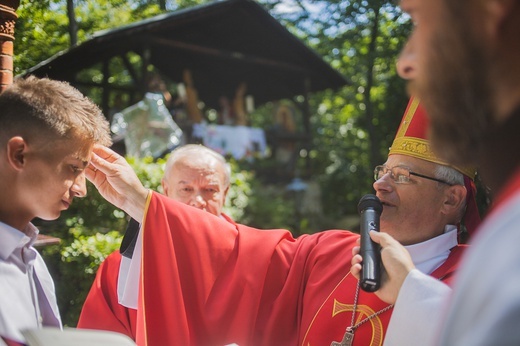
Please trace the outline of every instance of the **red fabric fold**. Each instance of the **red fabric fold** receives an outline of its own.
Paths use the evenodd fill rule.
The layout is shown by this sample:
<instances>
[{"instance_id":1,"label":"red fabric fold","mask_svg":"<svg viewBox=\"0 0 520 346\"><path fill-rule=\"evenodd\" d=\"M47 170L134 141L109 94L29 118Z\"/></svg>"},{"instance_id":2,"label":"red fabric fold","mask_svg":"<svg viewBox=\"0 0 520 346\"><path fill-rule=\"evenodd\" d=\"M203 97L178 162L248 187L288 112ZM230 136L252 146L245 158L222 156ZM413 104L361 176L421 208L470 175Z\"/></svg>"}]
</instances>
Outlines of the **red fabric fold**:
<instances>
[{"instance_id":1,"label":"red fabric fold","mask_svg":"<svg viewBox=\"0 0 520 346\"><path fill-rule=\"evenodd\" d=\"M465 226L470 236L473 235L476 230L480 224L481 220L480 215L477 204L476 197L476 187L474 181L468 177L469 176L464 175L464 181L467 192L466 201L466 211L463 218Z\"/></svg>"}]
</instances>

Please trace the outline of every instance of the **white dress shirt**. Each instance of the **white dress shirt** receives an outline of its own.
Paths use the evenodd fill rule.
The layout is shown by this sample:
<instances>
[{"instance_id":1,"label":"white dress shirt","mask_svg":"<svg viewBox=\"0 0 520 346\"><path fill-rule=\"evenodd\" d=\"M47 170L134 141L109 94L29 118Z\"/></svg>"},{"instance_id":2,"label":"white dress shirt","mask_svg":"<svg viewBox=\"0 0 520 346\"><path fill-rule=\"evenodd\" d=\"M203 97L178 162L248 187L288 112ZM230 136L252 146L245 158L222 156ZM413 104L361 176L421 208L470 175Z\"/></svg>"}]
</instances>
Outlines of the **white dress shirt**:
<instances>
[{"instance_id":1,"label":"white dress shirt","mask_svg":"<svg viewBox=\"0 0 520 346\"><path fill-rule=\"evenodd\" d=\"M61 327L61 321L55 295L54 283L42 258L32 245L36 239L38 231L31 223L27 226L23 233L4 223L0 222L0 335L16 341L25 342L20 330L39 328L46 326Z\"/></svg>"}]
</instances>

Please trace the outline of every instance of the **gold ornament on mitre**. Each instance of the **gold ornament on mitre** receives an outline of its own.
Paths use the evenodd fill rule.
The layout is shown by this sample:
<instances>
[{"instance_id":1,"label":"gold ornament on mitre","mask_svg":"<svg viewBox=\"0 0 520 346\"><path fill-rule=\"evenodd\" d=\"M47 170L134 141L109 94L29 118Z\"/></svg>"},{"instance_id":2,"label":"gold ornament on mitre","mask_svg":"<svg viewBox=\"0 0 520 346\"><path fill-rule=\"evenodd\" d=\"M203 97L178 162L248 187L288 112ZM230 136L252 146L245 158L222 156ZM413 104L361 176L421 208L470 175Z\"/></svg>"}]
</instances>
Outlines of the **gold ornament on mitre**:
<instances>
[{"instance_id":1,"label":"gold ornament on mitre","mask_svg":"<svg viewBox=\"0 0 520 346\"><path fill-rule=\"evenodd\" d=\"M425 111L420 103L418 98L412 97L409 102L392 145L389 151L389 155L396 154L408 155L435 163L452 167L473 180L475 176L475 169L471 168L461 168L450 165L436 156L431 149L431 146L427 138L427 131L429 122Z\"/></svg>"}]
</instances>

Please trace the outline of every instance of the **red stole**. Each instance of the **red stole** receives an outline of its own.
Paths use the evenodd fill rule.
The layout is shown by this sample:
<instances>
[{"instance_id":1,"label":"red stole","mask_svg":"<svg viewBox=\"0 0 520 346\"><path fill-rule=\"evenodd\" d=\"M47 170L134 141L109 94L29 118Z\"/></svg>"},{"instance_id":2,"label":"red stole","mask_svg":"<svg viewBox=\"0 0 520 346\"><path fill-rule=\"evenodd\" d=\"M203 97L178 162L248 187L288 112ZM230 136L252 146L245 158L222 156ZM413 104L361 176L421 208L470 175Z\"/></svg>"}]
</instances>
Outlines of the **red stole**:
<instances>
[{"instance_id":1,"label":"red stole","mask_svg":"<svg viewBox=\"0 0 520 346\"><path fill-rule=\"evenodd\" d=\"M346 330L351 324L354 299L357 285L357 281L349 272L330 294L316 314L301 344L303 346L313 346L330 345L332 341L341 342ZM392 308L360 325L355 331L353 345L368 346L382 345L385 332L391 316ZM389 305L381 300L374 294L359 290L359 296L355 324L361 321ZM452 249L449 256L445 262L430 275L450 284L460 258L466 245L459 245Z\"/></svg>"}]
</instances>

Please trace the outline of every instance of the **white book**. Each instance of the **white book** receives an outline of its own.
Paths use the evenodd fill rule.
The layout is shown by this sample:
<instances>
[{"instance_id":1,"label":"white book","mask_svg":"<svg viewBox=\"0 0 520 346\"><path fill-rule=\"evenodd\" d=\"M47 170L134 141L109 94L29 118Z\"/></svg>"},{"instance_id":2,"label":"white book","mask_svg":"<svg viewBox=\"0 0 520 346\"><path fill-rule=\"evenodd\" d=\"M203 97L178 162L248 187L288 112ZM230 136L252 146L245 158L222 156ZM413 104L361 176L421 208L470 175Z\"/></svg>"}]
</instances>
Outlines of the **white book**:
<instances>
[{"instance_id":1,"label":"white book","mask_svg":"<svg viewBox=\"0 0 520 346\"><path fill-rule=\"evenodd\" d=\"M23 331L22 332L28 346L93 346L135 346L136 344L132 339L125 335L120 333L108 331L82 329L68 328L62 330L56 328L45 327L41 329L31 329Z\"/></svg>"}]
</instances>

